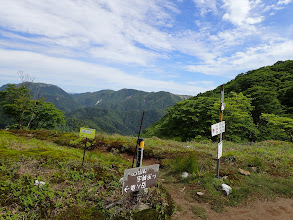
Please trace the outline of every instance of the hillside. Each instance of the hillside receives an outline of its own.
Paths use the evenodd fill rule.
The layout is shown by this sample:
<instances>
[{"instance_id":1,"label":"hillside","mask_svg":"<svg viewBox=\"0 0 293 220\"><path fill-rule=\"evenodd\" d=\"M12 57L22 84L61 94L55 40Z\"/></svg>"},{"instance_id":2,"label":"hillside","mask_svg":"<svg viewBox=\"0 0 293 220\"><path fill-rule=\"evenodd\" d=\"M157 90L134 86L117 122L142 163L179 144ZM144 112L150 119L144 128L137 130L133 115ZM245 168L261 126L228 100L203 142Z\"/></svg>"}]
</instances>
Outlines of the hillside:
<instances>
[{"instance_id":1,"label":"hillside","mask_svg":"<svg viewBox=\"0 0 293 220\"><path fill-rule=\"evenodd\" d=\"M161 109L163 110L174 105L177 102L185 99L185 97L172 94L168 92L146 92L130 89L123 89L116 92L111 90L104 90L92 93L73 94L72 96L75 101L84 107L95 107L120 111L148 110Z\"/></svg>"},{"instance_id":2,"label":"hillside","mask_svg":"<svg viewBox=\"0 0 293 220\"><path fill-rule=\"evenodd\" d=\"M130 89L123 89L118 91L106 90L91 93L69 94L57 86L41 83L27 83L27 86L30 90L32 97L37 99L44 98L49 102L53 103L57 108L65 112L67 117L67 124L60 129L71 131L77 131L82 126L89 126L95 129L109 133L117 133L127 135L133 135L137 134L143 110L146 111L143 128L146 128L164 116L166 109L174 105L179 101L189 98L189 96L179 95L175 95L168 92L147 92ZM12 123L4 114L0 121L0 128L3 128ZM7 85L0 87L0 92L6 89Z\"/></svg>"},{"instance_id":3,"label":"hillside","mask_svg":"<svg viewBox=\"0 0 293 220\"><path fill-rule=\"evenodd\" d=\"M167 108L177 104L175 103L182 100L189 96L180 96L172 94L168 92L151 92L151 93L129 89L123 89L116 92L111 90L103 90L98 92L77 94L72 95L75 101L84 107L68 114L68 116L71 120L71 127L78 127L81 125L87 125L100 131L103 131L109 133L115 133L127 135L133 135L137 134L139 128L142 115L142 112L145 111L145 116L143 126L143 130L164 116Z\"/></svg>"},{"instance_id":4,"label":"hillside","mask_svg":"<svg viewBox=\"0 0 293 220\"><path fill-rule=\"evenodd\" d=\"M140 194L140 199L138 203L130 194L122 194L120 179L123 175L125 169L131 168L132 157L135 151L136 137L130 137L97 133L94 139L89 140L86 149L84 164L82 164L84 141L78 134L43 130L34 131L16 130L6 131L0 130L0 216L6 219L132 219L146 219L150 220L165 219L194 219L227 219L227 215L233 219L290 219L293 213L292 170L293 144L288 142L268 141L251 144L242 144L224 141L225 148L221 160L220 179L215 178L216 166L215 159L217 144L209 141L202 141L180 142L155 138L145 138L145 147L143 161L143 166L154 164L160 164L157 187L152 187ZM220 189L223 183L227 184L232 187L232 193L228 196ZM181 178L182 172L189 172L188 178ZM240 174L240 169L250 172L246 175ZM45 182L43 186L36 184L36 180Z\"/></svg>"},{"instance_id":5,"label":"hillside","mask_svg":"<svg viewBox=\"0 0 293 220\"><path fill-rule=\"evenodd\" d=\"M292 141L293 129L293 62L289 60L284 62L280 61L271 66L264 67L244 73L238 75L236 78L225 84L225 103L228 105L224 111L224 120L227 120L225 137L229 140L238 141L250 141L274 139ZM180 102L168 110L166 115L160 120L147 129L145 134L149 136L153 136L182 139L181 140L210 138L210 126L219 121L220 91L220 86L214 90L199 94L195 97Z\"/></svg>"},{"instance_id":6,"label":"hillside","mask_svg":"<svg viewBox=\"0 0 293 220\"><path fill-rule=\"evenodd\" d=\"M27 86L30 90L32 97L36 99L45 98L47 102L50 102L54 104L56 108L57 108L65 112L70 112L75 110L81 108L81 105L74 100L72 96L59 87L55 85L48 84L42 83L26 83ZM7 84L0 87L0 91L4 91L7 86Z\"/></svg>"}]
</instances>

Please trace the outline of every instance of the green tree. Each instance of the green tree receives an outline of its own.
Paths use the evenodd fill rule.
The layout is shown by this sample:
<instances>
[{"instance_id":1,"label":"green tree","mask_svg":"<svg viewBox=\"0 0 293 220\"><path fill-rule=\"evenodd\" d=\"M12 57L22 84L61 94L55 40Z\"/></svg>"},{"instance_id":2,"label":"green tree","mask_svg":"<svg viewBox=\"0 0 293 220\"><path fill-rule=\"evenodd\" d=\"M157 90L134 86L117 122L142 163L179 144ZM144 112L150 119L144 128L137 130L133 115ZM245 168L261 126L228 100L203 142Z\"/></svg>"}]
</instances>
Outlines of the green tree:
<instances>
[{"instance_id":1,"label":"green tree","mask_svg":"<svg viewBox=\"0 0 293 220\"><path fill-rule=\"evenodd\" d=\"M291 118L279 116L272 114L262 114L261 117L261 119L267 121L267 127L270 127L273 132L276 133L284 133L288 136L290 137L291 142L293 142L293 119Z\"/></svg>"},{"instance_id":2,"label":"green tree","mask_svg":"<svg viewBox=\"0 0 293 220\"><path fill-rule=\"evenodd\" d=\"M148 136L153 136L182 139L183 141L196 138L211 138L211 125L219 122L220 96L216 97L212 94L210 97L200 96L177 103L174 107L168 109L166 116L158 122L146 129L145 134ZM226 131L225 135L226 139L239 142L242 141L254 140L258 133L256 126L253 122L251 111L253 110L253 106L251 106L251 99L240 93L239 94L232 92L228 96L225 101L227 107L224 111L224 119L226 122Z\"/></svg>"},{"instance_id":3,"label":"green tree","mask_svg":"<svg viewBox=\"0 0 293 220\"><path fill-rule=\"evenodd\" d=\"M225 135L226 139L237 142L250 140L255 140L259 132L258 131L256 126L253 122L253 119L251 113L254 107L251 104L251 99L245 96L241 93L238 94L232 91L226 99L225 98L226 107L224 111L224 115L223 120L225 121L226 129ZM214 107L219 109L220 102L217 102Z\"/></svg>"},{"instance_id":4,"label":"green tree","mask_svg":"<svg viewBox=\"0 0 293 220\"><path fill-rule=\"evenodd\" d=\"M215 119L212 118L212 114L211 110L216 100L213 98L201 97L193 99L185 100L178 103L173 107L168 109L166 115L160 122L155 124L145 131L147 135L153 135L161 137L166 137L179 138L184 141L195 138L205 137L210 133L209 129L211 124L215 122Z\"/></svg>"},{"instance_id":5,"label":"green tree","mask_svg":"<svg viewBox=\"0 0 293 220\"><path fill-rule=\"evenodd\" d=\"M30 114L32 106L32 102L30 99L30 93L28 89L26 88L24 84L23 84L19 87L13 84L9 84L5 91L1 91L1 97L2 101L1 103L3 110L4 113L15 120L18 124L18 128L22 130L24 121Z\"/></svg>"},{"instance_id":6,"label":"green tree","mask_svg":"<svg viewBox=\"0 0 293 220\"><path fill-rule=\"evenodd\" d=\"M1 105L4 113L16 122L19 129L23 129L24 127L27 129L31 128L35 129L42 128L47 128L45 129L54 128L58 123L65 124L64 113L60 110L56 109L52 103L46 102L45 103L44 99L38 100L32 100L29 89L23 83L19 86L12 84L6 88L6 91L0 91L1 99Z\"/></svg>"},{"instance_id":7,"label":"green tree","mask_svg":"<svg viewBox=\"0 0 293 220\"><path fill-rule=\"evenodd\" d=\"M255 107L253 112L252 112L254 120L255 123L259 123L260 117L262 113L277 114L281 114L282 112L282 107L278 99L278 94L273 87L272 87L255 86L249 89L248 89L246 93L252 98L252 105Z\"/></svg>"},{"instance_id":8,"label":"green tree","mask_svg":"<svg viewBox=\"0 0 293 220\"><path fill-rule=\"evenodd\" d=\"M43 99L39 100L31 100L35 102L34 103L31 113L31 118L27 128L35 129L39 129L43 128L48 129L54 128L57 124L65 124L64 113L60 110L56 108L53 104L49 102L45 102L45 101L46 100Z\"/></svg>"}]
</instances>

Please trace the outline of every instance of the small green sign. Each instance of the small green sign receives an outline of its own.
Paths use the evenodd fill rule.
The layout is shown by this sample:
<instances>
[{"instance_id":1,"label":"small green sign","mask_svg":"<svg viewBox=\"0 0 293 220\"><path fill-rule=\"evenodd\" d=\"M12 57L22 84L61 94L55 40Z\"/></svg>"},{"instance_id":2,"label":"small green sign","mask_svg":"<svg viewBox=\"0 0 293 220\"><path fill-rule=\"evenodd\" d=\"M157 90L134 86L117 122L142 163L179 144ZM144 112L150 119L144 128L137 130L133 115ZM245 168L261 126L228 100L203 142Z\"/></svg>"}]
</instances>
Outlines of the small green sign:
<instances>
[{"instance_id":1,"label":"small green sign","mask_svg":"<svg viewBox=\"0 0 293 220\"><path fill-rule=\"evenodd\" d=\"M81 127L80 130L80 137L95 138L95 129L85 128Z\"/></svg>"}]
</instances>

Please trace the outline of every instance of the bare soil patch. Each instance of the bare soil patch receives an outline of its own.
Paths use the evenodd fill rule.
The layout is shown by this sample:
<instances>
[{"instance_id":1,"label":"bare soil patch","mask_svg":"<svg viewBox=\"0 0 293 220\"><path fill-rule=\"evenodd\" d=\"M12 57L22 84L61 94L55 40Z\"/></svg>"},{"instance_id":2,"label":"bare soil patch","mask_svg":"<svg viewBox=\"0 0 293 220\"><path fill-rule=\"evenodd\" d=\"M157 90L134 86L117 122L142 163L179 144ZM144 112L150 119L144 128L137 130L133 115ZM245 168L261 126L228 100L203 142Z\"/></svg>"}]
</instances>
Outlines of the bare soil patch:
<instances>
[{"instance_id":1,"label":"bare soil patch","mask_svg":"<svg viewBox=\"0 0 293 220\"><path fill-rule=\"evenodd\" d=\"M179 210L178 209L171 219L182 219L186 220L197 219L204 219L196 215L193 211L194 206L204 207L206 209L207 219L212 220L252 220L293 220L293 199L277 198L273 200L256 201L252 201L247 204L240 207L226 207L226 211L222 213L218 213L210 208L209 204L203 203L199 203L190 197L188 193L188 189L184 188L184 184L178 183L164 183L164 185L167 189L174 201Z\"/></svg>"}]
</instances>

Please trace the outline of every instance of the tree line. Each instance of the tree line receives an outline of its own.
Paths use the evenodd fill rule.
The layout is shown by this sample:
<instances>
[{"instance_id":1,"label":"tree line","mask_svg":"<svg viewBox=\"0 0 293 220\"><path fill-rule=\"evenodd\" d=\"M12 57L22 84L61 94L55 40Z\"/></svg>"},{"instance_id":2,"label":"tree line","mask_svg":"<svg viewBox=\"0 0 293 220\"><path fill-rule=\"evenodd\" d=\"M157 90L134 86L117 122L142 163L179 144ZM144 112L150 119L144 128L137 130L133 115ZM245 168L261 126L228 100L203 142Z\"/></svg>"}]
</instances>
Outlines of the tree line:
<instances>
[{"instance_id":1,"label":"tree line","mask_svg":"<svg viewBox=\"0 0 293 220\"><path fill-rule=\"evenodd\" d=\"M28 83L23 83L19 85L9 84L5 91L0 91L0 104L3 112L7 117L5 123L10 124L9 128L24 129L52 129L59 125L65 125L65 117L63 111L59 110L50 102L46 102L44 98L40 99L34 99L32 96L28 87Z\"/></svg>"},{"instance_id":2,"label":"tree line","mask_svg":"<svg viewBox=\"0 0 293 220\"><path fill-rule=\"evenodd\" d=\"M224 119L226 123L225 139L238 142L257 141L273 139L280 140L293 141L293 61L288 60L283 62L281 60L272 66L263 67L259 69L240 74L236 78L225 85L225 102L227 107L224 111ZM179 140L206 139L211 139L210 125L219 122L220 90L220 86L214 90L199 94L192 98L178 103L173 107L167 109L167 114L160 120L145 130L145 135L150 136L156 136L164 138L171 138Z\"/></svg>"}]
</instances>

